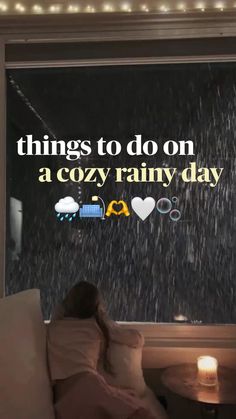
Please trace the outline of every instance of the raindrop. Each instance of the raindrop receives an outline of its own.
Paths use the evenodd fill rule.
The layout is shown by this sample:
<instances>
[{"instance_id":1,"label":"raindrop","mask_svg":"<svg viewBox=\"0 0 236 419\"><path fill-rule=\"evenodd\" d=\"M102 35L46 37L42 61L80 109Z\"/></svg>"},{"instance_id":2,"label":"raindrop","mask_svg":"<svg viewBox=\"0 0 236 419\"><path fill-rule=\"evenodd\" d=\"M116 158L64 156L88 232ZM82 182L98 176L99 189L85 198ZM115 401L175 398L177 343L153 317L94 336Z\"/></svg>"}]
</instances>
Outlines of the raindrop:
<instances>
[{"instance_id":1,"label":"raindrop","mask_svg":"<svg viewBox=\"0 0 236 419\"><path fill-rule=\"evenodd\" d=\"M65 218L68 218L69 216L68 212L65 216Z\"/></svg>"},{"instance_id":2,"label":"raindrop","mask_svg":"<svg viewBox=\"0 0 236 419\"><path fill-rule=\"evenodd\" d=\"M71 222L73 218L71 216L69 219L69 222Z\"/></svg>"},{"instance_id":3,"label":"raindrop","mask_svg":"<svg viewBox=\"0 0 236 419\"><path fill-rule=\"evenodd\" d=\"M76 213L74 213L73 216L74 219L76 217Z\"/></svg>"},{"instance_id":4,"label":"raindrop","mask_svg":"<svg viewBox=\"0 0 236 419\"><path fill-rule=\"evenodd\" d=\"M178 221L181 217L181 212L179 210L175 209L171 211L169 215L171 220L174 221Z\"/></svg>"},{"instance_id":5,"label":"raindrop","mask_svg":"<svg viewBox=\"0 0 236 419\"><path fill-rule=\"evenodd\" d=\"M63 221L64 219L63 215L60 219L60 221Z\"/></svg>"},{"instance_id":6,"label":"raindrop","mask_svg":"<svg viewBox=\"0 0 236 419\"><path fill-rule=\"evenodd\" d=\"M57 218L59 218L61 214L59 212L57 215Z\"/></svg>"},{"instance_id":7,"label":"raindrop","mask_svg":"<svg viewBox=\"0 0 236 419\"><path fill-rule=\"evenodd\" d=\"M172 207L172 203L171 203L170 199L166 198L162 198L157 201L157 206L156 204L157 209L161 214L165 214L169 213Z\"/></svg>"}]
</instances>

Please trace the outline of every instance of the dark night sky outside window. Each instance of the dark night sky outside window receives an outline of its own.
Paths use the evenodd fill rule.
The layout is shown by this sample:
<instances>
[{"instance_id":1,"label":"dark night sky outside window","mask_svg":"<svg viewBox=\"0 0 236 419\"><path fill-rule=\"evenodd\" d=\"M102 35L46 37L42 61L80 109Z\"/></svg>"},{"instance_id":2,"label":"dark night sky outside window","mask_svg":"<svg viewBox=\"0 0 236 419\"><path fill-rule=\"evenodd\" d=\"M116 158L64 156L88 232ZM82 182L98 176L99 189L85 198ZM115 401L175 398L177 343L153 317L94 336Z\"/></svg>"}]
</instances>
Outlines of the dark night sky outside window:
<instances>
[{"instance_id":1,"label":"dark night sky outside window","mask_svg":"<svg viewBox=\"0 0 236 419\"><path fill-rule=\"evenodd\" d=\"M41 289L44 314L48 317L54 304L77 280L86 279L98 284L104 293L111 314L116 320L173 322L175 315L182 314L192 321L198 320L204 323L236 323L235 198L234 190L236 155L235 137L236 127L236 63L221 64L192 64L78 68L7 70L7 180L8 208L6 293L10 294L28 288L37 287ZM224 167L223 175L216 189L200 184L185 184L177 179L167 190L159 184L115 184L111 178L101 190L92 184L82 184L81 201L90 203L92 195L101 195L107 204L113 199L121 198L128 202L135 196L160 198L178 196L182 219L176 224L155 211L144 223L134 215L127 218L110 218L103 222L95 220L71 223L59 223L55 215L54 206L58 199L70 195L78 199L78 184L70 182L42 184L38 182L38 168L50 167L54 173L60 167L77 167L79 162L68 162L65 157L17 156L16 141L22 136L30 133L40 140L44 134L64 139L91 139L95 141L102 137L120 140L124 145L136 134L142 134L145 139L158 139L160 144L167 139L193 139L196 157L169 157L161 153L154 157L130 157L123 153L117 157L97 157L94 153L82 160L82 167L138 167L143 160L151 167L177 167L181 170L194 160L199 167ZM10 198L13 198L22 217L21 246L9 231L13 231Z\"/></svg>"}]
</instances>

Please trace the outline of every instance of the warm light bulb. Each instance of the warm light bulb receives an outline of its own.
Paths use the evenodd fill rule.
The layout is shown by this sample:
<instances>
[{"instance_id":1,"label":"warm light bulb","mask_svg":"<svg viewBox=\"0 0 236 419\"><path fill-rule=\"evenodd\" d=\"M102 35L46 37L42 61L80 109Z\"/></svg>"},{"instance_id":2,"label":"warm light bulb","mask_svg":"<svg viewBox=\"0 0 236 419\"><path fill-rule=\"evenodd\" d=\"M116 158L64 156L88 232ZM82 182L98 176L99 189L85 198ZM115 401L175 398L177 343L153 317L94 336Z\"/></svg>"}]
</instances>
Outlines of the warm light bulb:
<instances>
[{"instance_id":1,"label":"warm light bulb","mask_svg":"<svg viewBox=\"0 0 236 419\"><path fill-rule=\"evenodd\" d=\"M160 11L164 12L168 12L169 9L168 8L166 5L162 5L161 7L160 5Z\"/></svg>"},{"instance_id":2,"label":"warm light bulb","mask_svg":"<svg viewBox=\"0 0 236 419\"><path fill-rule=\"evenodd\" d=\"M131 11L131 8L129 3L123 3L121 6L121 10L127 12Z\"/></svg>"},{"instance_id":3,"label":"warm light bulb","mask_svg":"<svg viewBox=\"0 0 236 419\"><path fill-rule=\"evenodd\" d=\"M6 12L8 9L8 7L6 3L0 3L0 11L2 12Z\"/></svg>"},{"instance_id":4,"label":"warm light bulb","mask_svg":"<svg viewBox=\"0 0 236 419\"><path fill-rule=\"evenodd\" d=\"M96 10L93 6L89 5L86 7L86 12L90 13L94 13Z\"/></svg>"},{"instance_id":5,"label":"warm light bulb","mask_svg":"<svg viewBox=\"0 0 236 419\"><path fill-rule=\"evenodd\" d=\"M72 4L68 6L67 11L70 13L78 13L80 9L78 5L72 5Z\"/></svg>"},{"instance_id":6,"label":"warm light bulb","mask_svg":"<svg viewBox=\"0 0 236 419\"><path fill-rule=\"evenodd\" d=\"M205 4L202 2L200 2L196 4L196 8L202 10L200 11L205 11Z\"/></svg>"},{"instance_id":7,"label":"warm light bulb","mask_svg":"<svg viewBox=\"0 0 236 419\"><path fill-rule=\"evenodd\" d=\"M25 12L25 6L20 3L17 3L15 6L15 8L17 11L22 13Z\"/></svg>"},{"instance_id":8,"label":"warm light bulb","mask_svg":"<svg viewBox=\"0 0 236 419\"><path fill-rule=\"evenodd\" d=\"M221 10L222 12L224 9L224 3L222 2L217 2L215 5L216 8Z\"/></svg>"},{"instance_id":9,"label":"warm light bulb","mask_svg":"<svg viewBox=\"0 0 236 419\"><path fill-rule=\"evenodd\" d=\"M32 9L34 13L42 13L43 11L43 10L42 6L41 6L37 4L33 6Z\"/></svg>"},{"instance_id":10,"label":"warm light bulb","mask_svg":"<svg viewBox=\"0 0 236 419\"><path fill-rule=\"evenodd\" d=\"M106 2L103 6L103 10L106 12L113 12L114 10L113 6L111 4L107 3Z\"/></svg>"},{"instance_id":11,"label":"warm light bulb","mask_svg":"<svg viewBox=\"0 0 236 419\"><path fill-rule=\"evenodd\" d=\"M186 11L186 5L182 3L181 2L178 6L178 9L184 11Z\"/></svg>"},{"instance_id":12,"label":"warm light bulb","mask_svg":"<svg viewBox=\"0 0 236 419\"><path fill-rule=\"evenodd\" d=\"M146 4L142 4L144 5L141 5L141 10L145 12L149 12L149 9Z\"/></svg>"},{"instance_id":13,"label":"warm light bulb","mask_svg":"<svg viewBox=\"0 0 236 419\"><path fill-rule=\"evenodd\" d=\"M52 5L49 7L49 11L52 13L59 13L61 10L61 5L57 4L53 5Z\"/></svg>"}]
</instances>

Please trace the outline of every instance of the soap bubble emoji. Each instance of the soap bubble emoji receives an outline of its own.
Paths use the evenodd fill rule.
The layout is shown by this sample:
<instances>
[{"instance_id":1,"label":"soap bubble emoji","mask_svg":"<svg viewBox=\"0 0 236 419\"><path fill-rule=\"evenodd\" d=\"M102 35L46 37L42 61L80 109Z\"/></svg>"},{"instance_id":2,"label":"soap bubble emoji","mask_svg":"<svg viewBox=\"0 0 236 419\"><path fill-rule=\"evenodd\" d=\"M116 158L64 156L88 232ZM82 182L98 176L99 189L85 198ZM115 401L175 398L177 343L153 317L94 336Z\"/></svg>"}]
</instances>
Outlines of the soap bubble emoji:
<instances>
[{"instance_id":1,"label":"soap bubble emoji","mask_svg":"<svg viewBox=\"0 0 236 419\"><path fill-rule=\"evenodd\" d=\"M78 212L79 208L79 204L75 202L74 198L70 197L72 196L68 196L66 197L61 199L56 203L54 208L57 213L57 218L61 221L62 221L66 220L70 222L76 217L76 213Z\"/></svg>"},{"instance_id":2,"label":"soap bubble emoji","mask_svg":"<svg viewBox=\"0 0 236 419\"><path fill-rule=\"evenodd\" d=\"M161 214L165 214L169 213L172 207L172 203L171 203L170 199L166 198L160 198L157 202L156 206L159 213Z\"/></svg>"},{"instance_id":3,"label":"soap bubble emoji","mask_svg":"<svg viewBox=\"0 0 236 419\"><path fill-rule=\"evenodd\" d=\"M172 201L174 204L178 204L179 200L178 197L174 196L172 197Z\"/></svg>"},{"instance_id":4,"label":"soap bubble emoji","mask_svg":"<svg viewBox=\"0 0 236 419\"><path fill-rule=\"evenodd\" d=\"M174 209L170 212L169 216L171 220L175 222L179 221L179 220L181 217L181 213L178 209Z\"/></svg>"}]
</instances>

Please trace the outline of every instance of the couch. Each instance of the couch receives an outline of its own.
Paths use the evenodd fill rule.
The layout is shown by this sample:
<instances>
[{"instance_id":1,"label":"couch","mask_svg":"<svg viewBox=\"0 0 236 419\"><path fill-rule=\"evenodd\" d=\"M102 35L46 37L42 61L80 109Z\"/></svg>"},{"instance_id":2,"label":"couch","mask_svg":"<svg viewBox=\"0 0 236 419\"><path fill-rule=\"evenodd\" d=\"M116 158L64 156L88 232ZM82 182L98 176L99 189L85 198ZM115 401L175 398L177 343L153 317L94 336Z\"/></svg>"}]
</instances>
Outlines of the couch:
<instances>
[{"instance_id":1,"label":"couch","mask_svg":"<svg viewBox=\"0 0 236 419\"><path fill-rule=\"evenodd\" d=\"M0 300L0 419L55 419L53 404L53 393L47 363L46 336L46 325L43 320L40 303L40 291L35 289L21 292ZM116 381L110 383L116 386L128 388L133 390L153 412L157 419L167 419L166 413L156 399L153 393L146 385L143 377L141 365L142 357L142 351L114 345L111 349L112 357L112 363L117 373Z\"/></svg>"}]
</instances>

